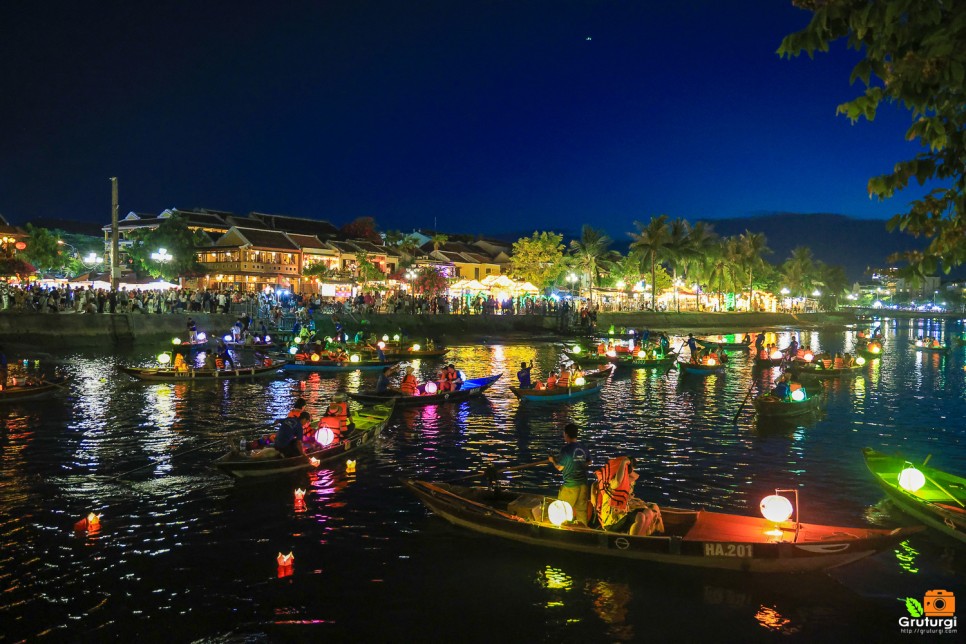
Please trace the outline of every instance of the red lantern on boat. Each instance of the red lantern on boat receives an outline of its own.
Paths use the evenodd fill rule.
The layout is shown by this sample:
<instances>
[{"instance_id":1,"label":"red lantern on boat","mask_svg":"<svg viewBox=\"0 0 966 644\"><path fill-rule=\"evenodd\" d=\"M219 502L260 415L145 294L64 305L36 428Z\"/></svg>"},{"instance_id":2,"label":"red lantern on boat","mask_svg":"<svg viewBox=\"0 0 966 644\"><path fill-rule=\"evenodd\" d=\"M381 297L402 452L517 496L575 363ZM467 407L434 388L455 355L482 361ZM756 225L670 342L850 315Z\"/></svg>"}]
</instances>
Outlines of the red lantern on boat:
<instances>
[{"instance_id":1,"label":"red lantern on boat","mask_svg":"<svg viewBox=\"0 0 966 644\"><path fill-rule=\"evenodd\" d=\"M309 461L312 466L312 467L317 468L320 464L320 460L314 457L309 457Z\"/></svg>"}]
</instances>

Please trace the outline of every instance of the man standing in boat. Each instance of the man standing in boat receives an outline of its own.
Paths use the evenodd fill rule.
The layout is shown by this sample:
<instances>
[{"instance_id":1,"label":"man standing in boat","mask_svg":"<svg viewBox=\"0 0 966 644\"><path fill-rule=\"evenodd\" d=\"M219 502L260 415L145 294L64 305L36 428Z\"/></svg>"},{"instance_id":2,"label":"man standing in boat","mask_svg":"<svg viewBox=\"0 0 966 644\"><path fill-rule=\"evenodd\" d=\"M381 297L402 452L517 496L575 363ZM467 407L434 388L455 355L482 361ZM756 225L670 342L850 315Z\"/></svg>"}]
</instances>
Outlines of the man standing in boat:
<instances>
[{"instance_id":1,"label":"man standing in boat","mask_svg":"<svg viewBox=\"0 0 966 644\"><path fill-rule=\"evenodd\" d=\"M528 389L532 388L531 375L531 371L533 367L533 361L531 358L529 365L525 362L521 362L521 368L518 372L517 375L521 389Z\"/></svg>"},{"instance_id":2,"label":"man standing in boat","mask_svg":"<svg viewBox=\"0 0 966 644\"><path fill-rule=\"evenodd\" d=\"M563 428L564 445L557 457L549 456L548 461L563 475L563 482L558 495L558 499L568 502L574 510L574 520L583 525L587 525L589 496L588 479L588 471L590 464L590 455L588 449L577 440L579 431L577 424L569 423Z\"/></svg>"}]
</instances>

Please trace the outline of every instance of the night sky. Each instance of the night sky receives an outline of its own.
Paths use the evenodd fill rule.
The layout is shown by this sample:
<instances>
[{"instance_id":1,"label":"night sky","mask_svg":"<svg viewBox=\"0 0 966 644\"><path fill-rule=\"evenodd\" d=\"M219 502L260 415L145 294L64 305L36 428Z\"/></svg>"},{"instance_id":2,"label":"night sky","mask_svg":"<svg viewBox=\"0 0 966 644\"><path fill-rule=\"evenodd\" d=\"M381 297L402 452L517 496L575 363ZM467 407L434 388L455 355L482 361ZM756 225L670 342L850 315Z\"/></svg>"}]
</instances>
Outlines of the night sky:
<instances>
[{"instance_id":1,"label":"night sky","mask_svg":"<svg viewBox=\"0 0 966 644\"><path fill-rule=\"evenodd\" d=\"M771 211L828 212L883 219L903 209L914 191L884 203L868 199L866 181L918 150L903 139L910 117L894 109L882 109L875 123L852 124L834 108L861 91L847 82L857 55L841 46L826 55L783 60L775 53L784 35L803 27L810 16L784 0L535 2L321 0L316 2L59 2L6 2L0 5L2 80L0 155L0 212L16 224L39 216L110 222L110 176L119 177L121 214L198 207L327 219L339 225L359 216L373 216L382 228L438 227L444 231L494 234L549 229L574 232L587 222L617 235L658 213L691 219L742 216Z\"/></svg>"}]
</instances>

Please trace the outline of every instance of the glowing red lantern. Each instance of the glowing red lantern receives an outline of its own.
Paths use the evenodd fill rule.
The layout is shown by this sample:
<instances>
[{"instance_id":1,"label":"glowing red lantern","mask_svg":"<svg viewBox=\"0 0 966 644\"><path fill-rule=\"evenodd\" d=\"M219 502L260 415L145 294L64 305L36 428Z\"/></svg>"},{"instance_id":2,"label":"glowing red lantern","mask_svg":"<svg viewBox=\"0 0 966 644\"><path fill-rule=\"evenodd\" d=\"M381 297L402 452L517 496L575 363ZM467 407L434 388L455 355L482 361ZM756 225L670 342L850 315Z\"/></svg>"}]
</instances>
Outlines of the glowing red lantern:
<instances>
[{"instance_id":1,"label":"glowing red lantern","mask_svg":"<svg viewBox=\"0 0 966 644\"><path fill-rule=\"evenodd\" d=\"M18 241L15 245L16 249L21 251L26 249L27 248L27 244L26 243L22 241Z\"/></svg>"}]
</instances>

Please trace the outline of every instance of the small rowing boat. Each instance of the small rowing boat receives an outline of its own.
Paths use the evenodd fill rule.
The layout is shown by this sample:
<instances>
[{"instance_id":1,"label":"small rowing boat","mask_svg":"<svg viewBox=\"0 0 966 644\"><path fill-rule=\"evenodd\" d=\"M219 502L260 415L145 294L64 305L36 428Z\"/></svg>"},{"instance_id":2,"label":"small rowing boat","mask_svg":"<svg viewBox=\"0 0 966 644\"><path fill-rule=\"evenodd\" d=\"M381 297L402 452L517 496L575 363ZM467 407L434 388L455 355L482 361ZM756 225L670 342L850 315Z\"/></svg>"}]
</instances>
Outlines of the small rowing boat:
<instances>
[{"instance_id":1,"label":"small rowing boat","mask_svg":"<svg viewBox=\"0 0 966 644\"><path fill-rule=\"evenodd\" d=\"M238 478L270 476L308 470L324 463L333 461L372 444L385 428L393 411L393 400L382 404L364 408L359 411L349 411L354 427L348 430L341 439L327 446L319 446L315 449L306 449L306 456L282 457L280 453L271 448L243 452L236 448L214 461L214 466L221 471Z\"/></svg>"},{"instance_id":2,"label":"small rowing boat","mask_svg":"<svg viewBox=\"0 0 966 644\"><path fill-rule=\"evenodd\" d=\"M748 343L742 342L724 342L706 338L700 339L695 338L696 343L704 348L712 348L716 347L724 350L735 351L749 351L752 345L750 339Z\"/></svg>"},{"instance_id":3,"label":"small rowing boat","mask_svg":"<svg viewBox=\"0 0 966 644\"><path fill-rule=\"evenodd\" d=\"M694 567L761 573L794 573L820 571L847 564L887 549L921 529L917 527L890 530L822 525L784 521L777 524L763 518L687 509L660 508L664 530L649 536L607 531L573 524L556 525L548 520L550 497L526 492L404 479L403 484L433 512L454 525L481 533L530 545L604 556Z\"/></svg>"},{"instance_id":4,"label":"small rowing boat","mask_svg":"<svg viewBox=\"0 0 966 644\"><path fill-rule=\"evenodd\" d=\"M503 375L497 374L482 378L465 380L458 391L429 393L425 392L425 383L419 386L419 395L413 395L405 394L398 390L389 390L385 392L365 391L357 393L348 393L349 398L369 404L393 400L396 407L409 407L422 406L445 403L461 402L474 398L482 397L485 391Z\"/></svg>"},{"instance_id":5,"label":"small rowing boat","mask_svg":"<svg viewBox=\"0 0 966 644\"><path fill-rule=\"evenodd\" d=\"M35 384L23 384L9 385L0 389L0 404L8 402L15 402L45 398L55 394L66 390L69 378L60 378L62 379L51 381L46 381Z\"/></svg>"},{"instance_id":6,"label":"small rowing boat","mask_svg":"<svg viewBox=\"0 0 966 644\"><path fill-rule=\"evenodd\" d=\"M517 387L510 387L511 392L520 400L538 403L553 402L559 402L591 395L600 391L606 382L607 377L614 371L613 365L608 365L604 368L584 374L582 384L575 384L565 387L556 386L542 389L524 389Z\"/></svg>"},{"instance_id":7,"label":"small rowing boat","mask_svg":"<svg viewBox=\"0 0 966 644\"><path fill-rule=\"evenodd\" d=\"M676 363L683 374L703 376L707 376L712 374L723 373L726 365L718 361L713 364L703 363L696 363L680 361Z\"/></svg>"},{"instance_id":8,"label":"small rowing boat","mask_svg":"<svg viewBox=\"0 0 966 644\"><path fill-rule=\"evenodd\" d=\"M399 361L360 360L354 361L316 360L318 361L297 359L291 362L286 363L284 369L287 371L312 371L337 373L361 370L376 370L397 365Z\"/></svg>"},{"instance_id":9,"label":"small rowing boat","mask_svg":"<svg viewBox=\"0 0 966 644\"><path fill-rule=\"evenodd\" d=\"M792 399L783 399L766 392L753 400L753 404L760 419L777 420L783 420L807 415L819 410L821 405L821 398L817 396L808 396L799 401Z\"/></svg>"},{"instance_id":10,"label":"small rowing boat","mask_svg":"<svg viewBox=\"0 0 966 644\"><path fill-rule=\"evenodd\" d=\"M784 356L776 358L764 358L756 357L754 360L753 367L758 368L768 368L782 365L786 360Z\"/></svg>"},{"instance_id":11,"label":"small rowing boat","mask_svg":"<svg viewBox=\"0 0 966 644\"><path fill-rule=\"evenodd\" d=\"M121 371L142 380L157 381L198 381L205 380L210 381L248 378L271 375L276 373L286 365L285 361L276 361L270 365L260 365L230 369L202 369L188 368L184 369L160 368L118 367Z\"/></svg>"},{"instance_id":12,"label":"small rowing boat","mask_svg":"<svg viewBox=\"0 0 966 644\"><path fill-rule=\"evenodd\" d=\"M619 353L615 355L599 354L581 354L568 351L564 351L565 356L579 366L584 367L600 366L611 364L618 369L631 369L664 368L671 366L677 358L677 354L673 352L666 354L662 357L650 358L641 357L635 354L625 353Z\"/></svg>"},{"instance_id":13,"label":"small rowing boat","mask_svg":"<svg viewBox=\"0 0 966 644\"><path fill-rule=\"evenodd\" d=\"M915 466L901 456L889 456L868 448L864 448L863 455L867 467L890 498L901 510L937 530L960 541L966 542L966 479L923 465Z\"/></svg>"},{"instance_id":14,"label":"small rowing boat","mask_svg":"<svg viewBox=\"0 0 966 644\"><path fill-rule=\"evenodd\" d=\"M847 377L859 373L865 366L863 358L861 365L858 361L851 366L845 367L838 367L824 368L821 364L813 363L794 363L790 370L796 377L831 378Z\"/></svg>"},{"instance_id":15,"label":"small rowing boat","mask_svg":"<svg viewBox=\"0 0 966 644\"><path fill-rule=\"evenodd\" d=\"M914 347L916 351L932 352L937 353L946 353L948 350L948 346L944 345L933 346L931 345L927 345L923 340L909 341Z\"/></svg>"}]
</instances>

